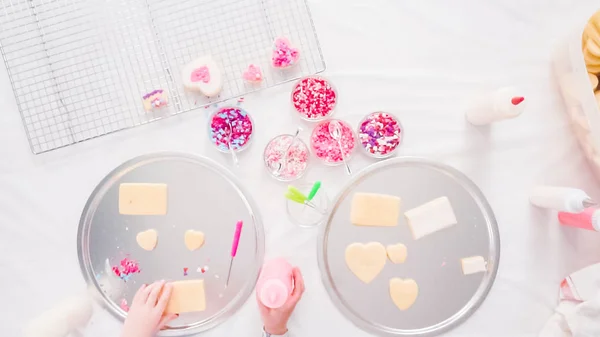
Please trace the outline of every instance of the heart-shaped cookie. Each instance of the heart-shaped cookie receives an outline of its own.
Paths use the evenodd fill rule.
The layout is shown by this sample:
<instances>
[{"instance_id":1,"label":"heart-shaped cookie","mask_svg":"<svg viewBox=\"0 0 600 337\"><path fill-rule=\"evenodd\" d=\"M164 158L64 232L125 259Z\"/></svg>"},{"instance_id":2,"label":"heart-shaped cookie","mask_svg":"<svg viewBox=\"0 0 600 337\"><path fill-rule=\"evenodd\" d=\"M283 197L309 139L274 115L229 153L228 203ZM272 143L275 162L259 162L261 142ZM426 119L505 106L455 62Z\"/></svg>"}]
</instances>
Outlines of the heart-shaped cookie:
<instances>
[{"instance_id":1,"label":"heart-shaped cookie","mask_svg":"<svg viewBox=\"0 0 600 337\"><path fill-rule=\"evenodd\" d=\"M204 243L205 239L204 233L200 231L191 230L187 230L185 233L185 244L187 248L191 251L193 251L200 248Z\"/></svg>"},{"instance_id":2,"label":"heart-shaped cookie","mask_svg":"<svg viewBox=\"0 0 600 337\"><path fill-rule=\"evenodd\" d=\"M185 65L181 71L181 79L184 86L187 90L198 91L207 96L212 97L217 95L221 92L223 85L223 79L220 69L215 61L209 56L198 58Z\"/></svg>"},{"instance_id":3,"label":"heart-shaped cookie","mask_svg":"<svg viewBox=\"0 0 600 337\"><path fill-rule=\"evenodd\" d=\"M390 296L395 305L401 310L405 310L409 308L413 305L417 298L419 289L417 283L412 279L391 278L389 284L389 288Z\"/></svg>"},{"instance_id":4,"label":"heart-shaped cookie","mask_svg":"<svg viewBox=\"0 0 600 337\"><path fill-rule=\"evenodd\" d=\"M290 41L284 37L278 37L274 42L273 50L272 55L272 63L273 67L277 68L282 69L288 68L294 65L298 62L300 55L299 50L291 45Z\"/></svg>"},{"instance_id":5,"label":"heart-shaped cookie","mask_svg":"<svg viewBox=\"0 0 600 337\"><path fill-rule=\"evenodd\" d=\"M386 248L379 242L371 242L366 244L358 243L352 243L346 248L345 255L346 262L349 268L359 279L365 283L370 283L381 271L385 265L387 257L386 256Z\"/></svg>"},{"instance_id":6,"label":"heart-shaped cookie","mask_svg":"<svg viewBox=\"0 0 600 337\"><path fill-rule=\"evenodd\" d=\"M156 247L157 243L157 237L158 239L157 231L153 229L152 229L147 230L142 232L139 232L136 237L136 240L139 246L143 249L149 251L151 251Z\"/></svg>"},{"instance_id":7,"label":"heart-shaped cookie","mask_svg":"<svg viewBox=\"0 0 600 337\"><path fill-rule=\"evenodd\" d=\"M250 83L260 83L263 79L262 71L261 70L259 66L252 64L250 64L247 69L243 74L242 76L244 80Z\"/></svg>"},{"instance_id":8,"label":"heart-shaped cookie","mask_svg":"<svg viewBox=\"0 0 600 337\"><path fill-rule=\"evenodd\" d=\"M407 257L407 247L403 244L399 243L394 245L389 245L386 247L387 255L390 261L397 264L400 263L404 263Z\"/></svg>"}]
</instances>

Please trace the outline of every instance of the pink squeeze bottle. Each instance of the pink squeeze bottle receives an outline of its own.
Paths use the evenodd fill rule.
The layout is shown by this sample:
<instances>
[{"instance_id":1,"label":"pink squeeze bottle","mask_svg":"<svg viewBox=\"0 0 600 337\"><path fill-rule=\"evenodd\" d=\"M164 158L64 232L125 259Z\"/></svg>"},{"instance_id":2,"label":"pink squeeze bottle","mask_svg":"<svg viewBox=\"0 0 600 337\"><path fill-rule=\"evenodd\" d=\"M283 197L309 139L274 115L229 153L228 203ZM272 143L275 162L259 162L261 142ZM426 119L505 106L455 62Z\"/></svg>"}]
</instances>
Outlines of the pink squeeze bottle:
<instances>
[{"instance_id":1,"label":"pink squeeze bottle","mask_svg":"<svg viewBox=\"0 0 600 337\"><path fill-rule=\"evenodd\" d=\"M591 207L592 208L586 208L583 212L579 213L575 213L559 212L558 215L559 222L563 225L591 230L600 231L600 209Z\"/></svg>"},{"instance_id":2,"label":"pink squeeze bottle","mask_svg":"<svg viewBox=\"0 0 600 337\"><path fill-rule=\"evenodd\" d=\"M258 298L264 305L270 308L279 308L286 302L293 289L292 267L284 258L277 258L266 262L263 266L260 276L257 283L256 290Z\"/></svg>"}]
</instances>

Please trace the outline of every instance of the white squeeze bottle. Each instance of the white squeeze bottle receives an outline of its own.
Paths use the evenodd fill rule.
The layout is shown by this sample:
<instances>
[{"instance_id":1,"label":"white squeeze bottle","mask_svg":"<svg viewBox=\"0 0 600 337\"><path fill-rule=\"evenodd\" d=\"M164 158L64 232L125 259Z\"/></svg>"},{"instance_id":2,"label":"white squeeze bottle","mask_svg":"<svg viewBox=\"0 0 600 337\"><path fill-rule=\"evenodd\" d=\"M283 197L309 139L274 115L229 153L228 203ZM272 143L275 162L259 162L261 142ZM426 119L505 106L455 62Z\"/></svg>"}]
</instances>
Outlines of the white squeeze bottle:
<instances>
[{"instance_id":1,"label":"white squeeze bottle","mask_svg":"<svg viewBox=\"0 0 600 337\"><path fill-rule=\"evenodd\" d=\"M534 205L543 208L552 209L560 212L577 213L583 212L585 208L596 205L596 203L589 197L585 191L579 189L562 187L542 186L537 186L533 188L530 197L530 202Z\"/></svg>"}]
</instances>

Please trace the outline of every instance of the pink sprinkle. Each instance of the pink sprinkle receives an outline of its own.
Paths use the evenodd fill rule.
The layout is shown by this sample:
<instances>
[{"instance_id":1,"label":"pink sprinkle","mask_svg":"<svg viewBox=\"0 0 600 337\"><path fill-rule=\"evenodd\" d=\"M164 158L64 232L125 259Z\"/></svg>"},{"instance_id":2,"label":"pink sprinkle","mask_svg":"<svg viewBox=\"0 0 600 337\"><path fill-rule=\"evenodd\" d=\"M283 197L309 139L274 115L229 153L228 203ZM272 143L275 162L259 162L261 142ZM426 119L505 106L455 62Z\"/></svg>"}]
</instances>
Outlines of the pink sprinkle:
<instances>
[{"instance_id":1,"label":"pink sprinkle","mask_svg":"<svg viewBox=\"0 0 600 337\"><path fill-rule=\"evenodd\" d=\"M326 163L333 164L337 164L343 161L341 154L340 148L337 141L333 139L329 131L329 125L332 120L327 120L319 123L312 132L310 141L311 143L311 147L315 155ZM355 136L349 124L341 120L337 120L340 124L342 133L341 134L341 143L345 159L348 160L355 147Z\"/></svg>"},{"instance_id":2,"label":"pink sprinkle","mask_svg":"<svg viewBox=\"0 0 600 337\"><path fill-rule=\"evenodd\" d=\"M306 77L297 83L292 92L292 103L297 111L300 113L303 118L310 120L319 120L331 114L337 102L337 94L335 90L328 81L320 77Z\"/></svg>"},{"instance_id":3,"label":"pink sprinkle","mask_svg":"<svg viewBox=\"0 0 600 337\"><path fill-rule=\"evenodd\" d=\"M136 273L140 273L139 263L132 259L126 257L120 261L120 264L111 268L114 274L122 279L122 280L127 281L132 274Z\"/></svg>"},{"instance_id":4,"label":"pink sprinkle","mask_svg":"<svg viewBox=\"0 0 600 337\"><path fill-rule=\"evenodd\" d=\"M273 67L278 68L287 68L292 66L297 63L300 56L298 49L293 47L287 38L283 37L279 37L274 41L274 45L272 55L272 63Z\"/></svg>"},{"instance_id":5,"label":"pink sprinkle","mask_svg":"<svg viewBox=\"0 0 600 337\"><path fill-rule=\"evenodd\" d=\"M511 103L516 106L517 105L524 101L526 99L523 97L514 97L511 99Z\"/></svg>"},{"instance_id":6,"label":"pink sprinkle","mask_svg":"<svg viewBox=\"0 0 600 337\"><path fill-rule=\"evenodd\" d=\"M120 303L120 307L123 311L127 312L130 310L130 306L129 308L128 303L126 299L122 299Z\"/></svg>"},{"instance_id":7,"label":"pink sprinkle","mask_svg":"<svg viewBox=\"0 0 600 337\"><path fill-rule=\"evenodd\" d=\"M446 264L445 260L441 265L441 267L444 267Z\"/></svg>"},{"instance_id":8,"label":"pink sprinkle","mask_svg":"<svg viewBox=\"0 0 600 337\"><path fill-rule=\"evenodd\" d=\"M263 79L262 71L258 65L250 64L245 72L244 70L244 72L242 76L244 80L250 83L260 83Z\"/></svg>"},{"instance_id":9,"label":"pink sprinkle","mask_svg":"<svg viewBox=\"0 0 600 337\"><path fill-rule=\"evenodd\" d=\"M367 116L359 126L358 137L361 144L368 154L377 157L384 157L389 155L397 148L400 143L401 137L401 128L400 124L394 116L384 112L376 112Z\"/></svg>"},{"instance_id":10,"label":"pink sprinkle","mask_svg":"<svg viewBox=\"0 0 600 337\"><path fill-rule=\"evenodd\" d=\"M200 66L202 67L196 69L192 71L190 80L192 81L190 82L197 82L201 81L204 83L209 83L210 81L210 75L209 68L206 66Z\"/></svg>"},{"instance_id":11,"label":"pink sprinkle","mask_svg":"<svg viewBox=\"0 0 600 337\"><path fill-rule=\"evenodd\" d=\"M188 274L188 270L190 270L186 267L187 268L183 268L184 276L187 276Z\"/></svg>"},{"instance_id":12,"label":"pink sprinkle","mask_svg":"<svg viewBox=\"0 0 600 337\"><path fill-rule=\"evenodd\" d=\"M308 165L309 151L305 143L298 138L291 147L289 147L293 137L292 135L279 135L271 140L267 145L264 152L264 161L268 171L272 174L278 168L280 161L282 165L279 174L276 178L285 181L289 181L300 178L305 171ZM289 148L289 151L287 155L285 164L282 162L285 156L285 151Z\"/></svg>"}]
</instances>

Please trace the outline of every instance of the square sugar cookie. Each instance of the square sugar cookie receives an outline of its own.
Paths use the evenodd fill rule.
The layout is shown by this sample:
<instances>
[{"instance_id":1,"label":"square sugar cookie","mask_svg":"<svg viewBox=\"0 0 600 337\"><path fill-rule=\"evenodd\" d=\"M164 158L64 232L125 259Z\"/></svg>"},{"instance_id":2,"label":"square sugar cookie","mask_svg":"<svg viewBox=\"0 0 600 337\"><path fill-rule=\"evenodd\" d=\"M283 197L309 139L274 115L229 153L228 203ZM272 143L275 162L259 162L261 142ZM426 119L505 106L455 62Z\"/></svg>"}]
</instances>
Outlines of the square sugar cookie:
<instances>
[{"instance_id":1,"label":"square sugar cookie","mask_svg":"<svg viewBox=\"0 0 600 337\"><path fill-rule=\"evenodd\" d=\"M439 197L420 206L407 211L404 214L406 218L414 239L416 240L456 224L457 220L452 207L448 198L444 196L445 197Z\"/></svg>"},{"instance_id":2,"label":"square sugar cookie","mask_svg":"<svg viewBox=\"0 0 600 337\"><path fill-rule=\"evenodd\" d=\"M122 183L119 187L119 213L126 215L163 215L167 214L167 184L145 183Z\"/></svg>"},{"instance_id":3,"label":"square sugar cookie","mask_svg":"<svg viewBox=\"0 0 600 337\"><path fill-rule=\"evenodd\" d=\"M167 313L181 313L203 311L206 309L206 301L204 285L204 280L187 280L185 281L177 281L172 283L173 287L171 295L165 311Z\"/></svg>"},{"instance_id":4,"label":"square sugar cookie","mask_svg":"<svg viewBox=\"0 0 600 337\"><path fill-rule=\"evenodd\" d=\"M396 196L382 194L368 193L355 193L352 200L351 207L351 223L358 226L382 226L386 227L397 226L400 213L400 209L401 199Z\"/></svg>"}]
</instances>

